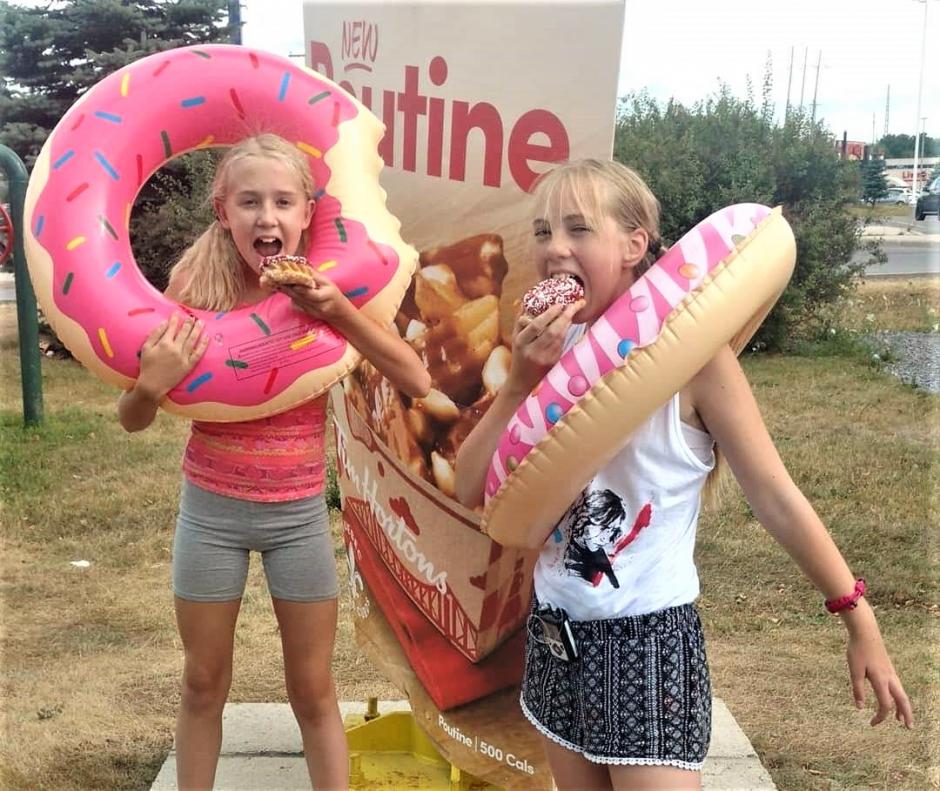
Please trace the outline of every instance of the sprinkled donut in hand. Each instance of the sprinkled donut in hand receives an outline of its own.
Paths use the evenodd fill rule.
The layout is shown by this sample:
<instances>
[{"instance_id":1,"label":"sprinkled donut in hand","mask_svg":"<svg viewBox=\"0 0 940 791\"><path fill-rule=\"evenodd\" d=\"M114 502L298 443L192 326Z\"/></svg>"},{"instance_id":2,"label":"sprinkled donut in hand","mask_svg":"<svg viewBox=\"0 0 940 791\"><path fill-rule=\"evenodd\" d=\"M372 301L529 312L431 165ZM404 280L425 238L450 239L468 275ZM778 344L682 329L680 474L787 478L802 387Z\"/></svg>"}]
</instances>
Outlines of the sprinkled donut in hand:
<instances>
[{"instance_id":1,"label":"sprinkled donut in hand","mask_svg":"<svg viewBox=\"0 0 940 791\"><path fill-rule=\"evenodd\" d=\"M302 256L283 255L269 256L262 259L260 270L260 284L266 288L290 285L313 286L315 282L312 274L312 270L306 258Z\"/></svg>"},{"instance_id":2,"label":"sprinkled donut in hand","mask_svg":"<svg viewBox=\"0 0 940 791\"><path fill-rule=\"evenodd\" d=\"M174 49L142 58L102 79L74 104L50 134L33 168L25 205L25 243L31 279L43 311L74 356L103 380L128 390L139 373L138 352L151 330L181 307L155 290L145 279L134 261L129 238L130 213L136 196L150 175L171 159L191 150L232 144L266 130L294 143L305 154L318 191L306 257L312 269L327 275L358 309L382 326L391 324L417 265L417 252L401 240L398 220L388 212L378 178L383 165L377 150L385 129L370 111L331 81L282 57L240 46L210 45ZM204 322L211 343L201 361L161 404L169 411L198 420L221 421L249 420L281 412L319 395L357 366L362 355L328 324L294 308L286 294L274 293L260 303L228 311L184 310Z\"/></svg>"},{"instance_id":3,"label":"sprinkled donut in hand","mask_svg":"<svg viewBox=\"0 0 940 791\"><path fill-rule=\"evenodd\" d=\"M795 263L796 249L793 233L779 210L755 204L738 204L718 211L692 229L605 311L589 328L584 338L567 351L517 410L501 436L487 473L482 530L505 546L540 548L564 513L591 478L619 451L627 437L656 409L682 388L726 343L740 353L785 288Z\"/></svg>"},{"instance_id":4,"label":"sprinkled donut in hand","mask_svg":"<svg viewBox=\"0 0 940 791\"><path fill-rule=\"evenodd\" d=\"M584 290L580 282L572 276L559 275L541 281L529 289L523 297L522 302L523 310L529 315L533 317L541 315L550 307L555 304L570 305L584 298Z\"/></svg>"}]
</instances>

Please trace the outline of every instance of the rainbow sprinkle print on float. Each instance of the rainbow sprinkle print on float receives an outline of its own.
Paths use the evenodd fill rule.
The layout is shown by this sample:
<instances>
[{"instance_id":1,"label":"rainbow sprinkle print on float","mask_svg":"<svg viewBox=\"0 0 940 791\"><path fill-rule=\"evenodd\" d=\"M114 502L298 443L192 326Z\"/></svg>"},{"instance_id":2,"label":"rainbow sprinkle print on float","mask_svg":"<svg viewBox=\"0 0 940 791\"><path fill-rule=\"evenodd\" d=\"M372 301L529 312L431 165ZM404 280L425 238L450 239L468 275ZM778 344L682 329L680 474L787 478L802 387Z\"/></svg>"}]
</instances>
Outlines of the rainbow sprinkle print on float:
<instances>
[{"instance_id":1,"label":"rainbow sprinkle print on float","mask_svg":"<svg viewBox=\"0 0 940 791\"><path fill-rule=\"evenodd\" d=\"M128 232L131 207L146 179L174 156L211 145L226 146L261 131L278 133L306 155L318 189L310 246L304 253L314 267L326 272L359 309L384 326L392 321L417 264L417 253L401 240L398 220L388 212L378 178L383 165L376 150L385 128L367 109L330 81L279 56L238 46L215 45L166 50L135 62L100 81L67 112L48 139L33 169L26 200L26 245L30 275L44 311L61 339L83 364L106 381L128 389L139 372L138 351L152 328L181 308L148 284L134 261ZM357 366L361 355L328 325L294 309L288 297L277 293L255 306L228 311L185 310L203 321L213 341L200 363L162 404L169 411L194 419L214 421L248 420L280 412L319 395Z\"/></svg>"}]
</instances>

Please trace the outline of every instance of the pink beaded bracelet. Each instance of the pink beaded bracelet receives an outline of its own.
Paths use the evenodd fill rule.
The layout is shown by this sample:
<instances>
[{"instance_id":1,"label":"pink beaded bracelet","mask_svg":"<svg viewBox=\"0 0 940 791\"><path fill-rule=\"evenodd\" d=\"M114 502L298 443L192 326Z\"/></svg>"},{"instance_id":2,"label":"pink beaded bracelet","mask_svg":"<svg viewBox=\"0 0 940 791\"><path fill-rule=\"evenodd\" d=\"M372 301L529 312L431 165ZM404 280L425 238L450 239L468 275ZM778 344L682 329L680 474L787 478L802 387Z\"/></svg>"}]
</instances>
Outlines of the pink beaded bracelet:
<instances>
[{"instance_id":1,"label":"pink beaded bracelet","mask_svg":"<svg viewBox=\"0 0 940 791\"><path fill-rule=\"evenodd\" d=\"M856 582L854 589L852 593L842 597L825 601L825 607L829 612L834 614L846 609L852 609L856 608L858 601L866 592L866 584L864 579L860 578Z\"/></svg>"}]
</instances>

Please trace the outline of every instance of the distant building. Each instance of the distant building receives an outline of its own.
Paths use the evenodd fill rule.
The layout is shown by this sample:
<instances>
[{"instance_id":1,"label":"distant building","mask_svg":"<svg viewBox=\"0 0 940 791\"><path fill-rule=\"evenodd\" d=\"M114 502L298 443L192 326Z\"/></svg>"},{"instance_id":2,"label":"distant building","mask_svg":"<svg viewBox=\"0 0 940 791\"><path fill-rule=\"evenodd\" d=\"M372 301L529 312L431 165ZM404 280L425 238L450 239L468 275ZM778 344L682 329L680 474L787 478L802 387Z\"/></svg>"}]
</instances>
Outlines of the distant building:
<instances>
[{"instance_id":1,"label":"distant building","mask_svg":"<svg viewBox=\"0 0 940 791\"><path fill-rule=\"evenodd\" d=\"M913 187L914 157L909 157L885 159L885 174L889 182L900 182L899 186ZM940 157L924 157L918 159L918 171L917 175L918 187L918 192L924 191L931 173L940 161Z\"/></svg>"},{"instance_id":2,"label":"distant building","mask_svg":"<svg viewBox=\"0 0 940 791\"><path fill-rule=\"evenodd\" d=\"M865 158L868 143L858 141L838 140L834 140L836 149L840 152L845 159L854 160L861 160Z\"/></svg>"}]
</instances>

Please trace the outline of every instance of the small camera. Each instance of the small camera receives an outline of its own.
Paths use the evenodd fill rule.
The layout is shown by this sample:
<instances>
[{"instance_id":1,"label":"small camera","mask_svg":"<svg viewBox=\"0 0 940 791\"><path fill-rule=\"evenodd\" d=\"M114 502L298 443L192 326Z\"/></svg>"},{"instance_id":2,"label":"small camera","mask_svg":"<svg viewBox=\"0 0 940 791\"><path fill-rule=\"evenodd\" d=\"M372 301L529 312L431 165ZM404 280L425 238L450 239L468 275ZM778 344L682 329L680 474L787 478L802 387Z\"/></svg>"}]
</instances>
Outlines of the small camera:
<instances>
[{"instance_id":1,"label":"small camera","mask_svg":"<svg viewBox=\"0 0 940 791\"><path fill-rule=\"evenodd\" d=\"M555 658L570 662L577 660L579 655L576 642L572 631L567 613L562 609L545 606L538 610L535 614L542 626L543 640Z\"/></svg>"}]
</instances>

